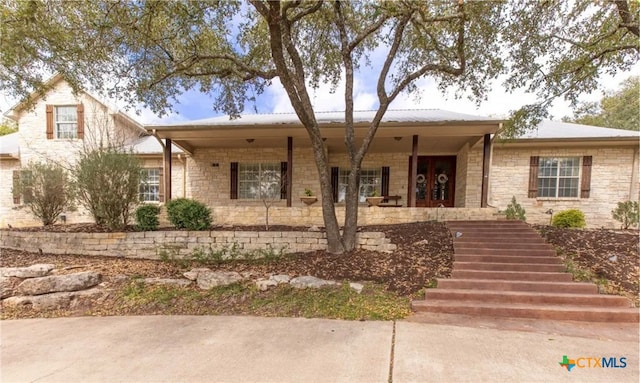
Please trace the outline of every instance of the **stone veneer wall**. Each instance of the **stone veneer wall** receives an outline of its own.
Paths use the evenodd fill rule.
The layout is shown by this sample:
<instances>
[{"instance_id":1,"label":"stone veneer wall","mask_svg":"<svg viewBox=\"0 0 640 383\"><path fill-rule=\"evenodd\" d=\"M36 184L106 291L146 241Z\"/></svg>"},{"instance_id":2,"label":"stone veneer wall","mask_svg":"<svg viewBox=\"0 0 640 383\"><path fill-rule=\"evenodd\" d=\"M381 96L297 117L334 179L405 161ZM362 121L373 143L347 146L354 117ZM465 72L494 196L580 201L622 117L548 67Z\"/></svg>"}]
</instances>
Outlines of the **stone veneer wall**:
<instances>
[{"instance_id":1,"label":"stone veneer wall","mask_svg":"<svg viewBox=\"0 0 640 383\"><path fill-rule=\"evenodd\" d=\"M585 214L587 227L620 228L620 223L612 219L611 212L616 206L617 202L631 199L637 200L639 187L638 180L634 178L633 168L638 166L634 157L634 147L585 148L547 148L543 149L519 148L511 148L494 145L490 178L490 205L504 210L513 196L526 209L526 217L528 223L549 224L550 215L544 213L550 208L556 212L573 208L582 210ZM528 198L529 161L531 156L563 157L593 155L590 198Z\"/></svg>"},{"instance_id":2,"label":"stone veneer wall","mask_svg":"<svg viewBox=\"0 0 640 383\"><path fill-rule=\"evenodd\" d=\"M53 254L78 254L98 256L109 256L131 258L159 259L164 251L173 256L185 256L199 249L227 250L235 246L239 253L271 249L275 252L306 252L326 249L327 241L325 233L309 231L288 231L284 232L270 231L261 232L255 231L163 231L120 233L70 233L26 232L1 230L0 235L0 247L36 252L40 250ZM380 232L362 232L357 234L359 248L375 251L392 251L397 248Z\"/></svg>"}]
</instances>

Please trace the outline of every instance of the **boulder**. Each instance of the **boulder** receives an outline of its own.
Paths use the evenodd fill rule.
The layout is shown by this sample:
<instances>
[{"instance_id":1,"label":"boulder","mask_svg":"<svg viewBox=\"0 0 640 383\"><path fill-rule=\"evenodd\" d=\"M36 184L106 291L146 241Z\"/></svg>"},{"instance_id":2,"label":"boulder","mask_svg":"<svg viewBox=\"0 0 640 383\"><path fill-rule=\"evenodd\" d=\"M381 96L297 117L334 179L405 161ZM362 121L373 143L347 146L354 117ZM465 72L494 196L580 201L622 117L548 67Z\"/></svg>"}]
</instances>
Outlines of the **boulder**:
<instances>
[{"instance_id":1,"label":"boulder","mask_svg":"<svg viewBox=\"0 0 640 383\"><path fill-rule=\"evenodd\" d=\"M207 272L200 272L198 275L197 282L199 289L210 289L214 287L227 285L241 281L243 278L239 273L235 272L219 272L209 271Z\"/></svg>"},{"instance_id":2,"label":"boulder","mask_svg":"<svg viewBox=\"0 0 640 383\"><path fill-rule=\"evenodd\" d=\"M35 264L28 267L16 267L0 268L0 275L6 277L29 278L43 277L49 274L53 270L55 266L52 264Z\"/></svg>"},{"instance_id":3,"label":"boulder","mask_svg":"<svg viewBox=\"0 0 640 383\"><path fill-rule=\"evenodd\" d=\"M278 283L278 284L282 284L289 283L289 282L291 279L292 278L288 275L284 274L280 274L276 275L272 275L269 279Z\"/></svg>"},{"instance_id":4,"label":"boulder","mask_svg":"<svg viewBox=\"0 0 640 383\"><path fill-rule=\"evenodd\" d=\"M101 277L100 273L88 271L73 274L49 276L27 279L20 283L16 289L17 295L38 295L56 292L74 291L87 289L100 283Z\"/></svg>"},{"instance_id":5,"label":"boulder","mask_svg":"<svg viewBox=\"0 0 640 383\"><path fill-rule=\"evenodd\" d=\"M349 283L349 286L355 291L359 294L361 293L364 287L362 284L358 283L357 283L351 282L353 283Z\"/></svg>"},{"instance_id":6,"label":"boulder","mask_svg":"<svg viewBox=\"0 0 640 383\"><path fill-rule=\"evenodd\" d=\"M186 287L192 284L192 280L182 279L160 278L145 278L144 280L145 284L156 285L168 285L178 287Z\"/></svg>"},{"instance_id":7,"label":"boulder","mask_svg":"<svg viewBox=\"0 0 640 383\"><path fill-rule=\"evenodd\" d=\"M296 288L302 289L311 288L320 288L320 287L337 285L339 284L333 281L325 280L311 276L302 276L291 279L290 285Z\"/></svg>"},{"instance_id":8,"label":"boulder","mask_svg":"<svg viewBox=\"0 0 640 383\"><path fill-rule=\"evenodd\" d=\"M87 290L70 292L61 292L32 296L17 296L8 298L3 301L3 307L10 308L30 308L34 310L64 309L69 308L73 309L86 304L90 301L101 298L104 294L102 290L95 288Z\"/></svg>"},{"instance_id":9,"label":"boulder","mask_svg":"<svg viewBox=\"0 0 640 383\"><path fill-rule=\"evenodd\" d=\"M278 286L278 282L270 279L261 279L256 281L256 285L259 290L262 291L266 291L271 287L273 287Z\"/></svg>"},{"instance_id":10,"label":"boulder","mask_svg":"<svg viewBox=\"0 0 640 383\"><path fill-rule=\"evenodd\" d=\"M211 270L207 268L194 268L196 269L191 269L190 271L183 273L183 276L188 279L192 281L196 281L198 279L198 275L203 272L210 272Z\"/></svg>"},{"instance_id":11,"label":"boulder","mask_svg":"<svg viewBox=\"0 0 640 383\"><path fill-rule=\"evenodd\" d=\"M21 279L14 277L6 277L0 276L0 300L10 296L14 295L14 290L17 285L21 282Z\"/></svg>"}]
</instances>

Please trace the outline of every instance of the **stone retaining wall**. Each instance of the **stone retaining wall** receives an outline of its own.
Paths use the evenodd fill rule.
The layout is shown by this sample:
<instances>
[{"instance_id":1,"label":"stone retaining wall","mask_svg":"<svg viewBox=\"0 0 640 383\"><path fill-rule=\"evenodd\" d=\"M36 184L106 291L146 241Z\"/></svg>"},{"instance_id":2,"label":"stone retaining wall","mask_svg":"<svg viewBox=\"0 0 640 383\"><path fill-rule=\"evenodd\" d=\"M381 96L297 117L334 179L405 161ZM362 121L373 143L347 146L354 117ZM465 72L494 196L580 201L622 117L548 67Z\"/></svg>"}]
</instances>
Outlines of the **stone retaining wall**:
<instances>
[{"instance_id":1,"label":"stone retaining wall","mask_svg":"<svg viewBox=\"0 0 640 383\"><path fill-rule=\"evenodd\" d=\"M326 249L327 241L325 233L309 231L262 232L254 231L163 231L120 233L61 233L12 231L2 230L0 234L0 247L36 252L40 251L53 254L76 254L133 258L160 259L163 254L175 257L189 255L198 250L209 251L235 252L239 254L253 253L258 255L265 250L280 253L307 252ZM392 251L397 248L380 232L362 232L357 234L359 248L376 251Z\"/></svg>"}]
</instances>

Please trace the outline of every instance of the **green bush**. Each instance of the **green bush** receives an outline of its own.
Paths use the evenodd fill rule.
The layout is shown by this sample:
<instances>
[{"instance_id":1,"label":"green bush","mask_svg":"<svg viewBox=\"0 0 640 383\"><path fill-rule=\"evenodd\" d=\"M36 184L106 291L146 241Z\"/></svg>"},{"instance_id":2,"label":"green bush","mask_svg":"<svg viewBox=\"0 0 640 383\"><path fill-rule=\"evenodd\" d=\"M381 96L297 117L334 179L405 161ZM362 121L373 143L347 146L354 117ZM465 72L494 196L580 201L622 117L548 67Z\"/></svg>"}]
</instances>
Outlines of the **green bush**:
<instances>
[{"instance_id":1,"label":"green bush","mask_svg":"<svg viewBox=\"0 0 640 383\"><path fill-rule=\"evenodd\" d=\"M112 230L120 230L127 226L132 212L139 203L139 187L141 179L141 163L139 159L128 153L122 152L114 148L101 148L82 154L73 172L76 179L76 192L78 200L91 214L97 224L106 226Z\"/></svg>"},{"instance_id":2,"label":"green bush","mask_svg":"<svg viewBox=\"0 0 640 383\"><path fill-rule=\"evenodd\" d=\"M183 198L180 198L171 200L166 204L168 219L177 229L199 230L207 230L211 225L212 221L210 209L200 202L194 200Z\"/></svg>"},{"instance_id":3,"label":"green bush","mask_svg":"<svg viewBox=\"0 0 640 383\"><path fill-rule=\"evenodd\" d=\"M630 227L637 226L640 220L640 216L639 205L637 201L627 201L623 202L618 202L616 209L612 210L612 214L613 218L622 223L622 229L627 229Z\"/></svg>"},{"instance_id":4,"label":"green bush","mask_svg":"<svg viewBox=\"0 0 640 383\"><path fill-rule=\"evenodd\" d=\"M511 202L507 207L505 211L506 218L509 220L516 220L526 221L525 210L516 200L515 196L513 196Z\"/></svg>"},{"instance_id":5,"label":"green bush","mask_svg":"<svg viewBox=\"0 0 640 383\"><path fill-rule=\"evenodd\" d=\"M62 212L66 209L71 207L73 197L70 188L70 182L66 171L58 164L42 162L43 163L30 163L20 172L20 176L14 180L14 186L13 191L14 195L21 196L25 205L29 208L33 215L40 219L44 226L51 225L55 223Z\"/></svg>"},{"instance_id":6,"label":"green bush","mask_svg":"<svg viewBox=\"0 0 640 383\"><path fill-rule=\"evenodd\" d=\"M569 209L558 213L553 217L552 224L553 226L563 228L582 228L586 226L585 216L584 216L583 212L577 209Z\"/></svg>"},{"instance_id":7,"label":"green bush","mask_svg":"<svg viewBox=\"0 0 640 383\"><path fill-rule=\"evenodd\" d=\"M135 214L136 224L139 230L146 231L152 231L157 230L159 225L159 221L158 216L161 210L161 209L158 205L148 204L143 204L136 209Z\"/></svg>"}]
</instances>

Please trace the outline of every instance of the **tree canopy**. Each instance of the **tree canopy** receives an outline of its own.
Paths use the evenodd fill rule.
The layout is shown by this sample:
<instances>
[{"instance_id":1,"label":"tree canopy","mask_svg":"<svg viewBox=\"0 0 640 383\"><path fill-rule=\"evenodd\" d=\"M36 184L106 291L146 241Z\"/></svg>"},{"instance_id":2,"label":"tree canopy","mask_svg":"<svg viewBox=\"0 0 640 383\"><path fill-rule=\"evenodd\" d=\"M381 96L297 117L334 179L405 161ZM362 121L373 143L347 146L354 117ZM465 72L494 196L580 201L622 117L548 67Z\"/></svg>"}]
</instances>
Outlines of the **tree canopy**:
<instances>
[{"instance_id":1,"label":"tree canopy","mask_svg":"<svg viewBox=\"0 0 640 383\"><path fill-rule=\"evenodd\" d=\"M172 109L178 96L191 88L217 96L213 108L235 117L276 78L283 86L300 121L308 132L320 180L323 212L330 251L339 252L355 247L360 167L384 115L399 94L416 91L416 79L431 77L443 91L453 87L461 95L482 101L499 75L507 75L506 90L525 88L538 95L538 102L514 112L510 131L516 132L544 117L552 101L559 96L575 102L579 93L595 89L600 74L629 69L638 59L638 2L622 0L606 2L533 0L518 2L466 1L290 1L108 1L11 0L0 4L0 86L23 98L33 89L43 92L43 72L59 72L78 90L89 84L134 104L141 103L161 115ZM341 237L331 196L329 165L309 91L326 82L335 87L342 82L345 88L344 141L349 163L344 233ZM353 124L354 77L365 74L376 84L377 111L364 137L357 141Z\"/></svg>"},{"instance_id":2,"label":"tree canopy","mask_svg":"<svg viewBox=\"0 0 640 383\"><path fill-rule=\"evenodd\" d=\"M610 91L601 98L599 102L588 102L580 103L573 113L573 117L567 117L563 118L564 121L596 126L630 130L640 130L640 77L634 76L628 78L621 83L620 88L616 91Z\"/></svg>"}]
</instances>

